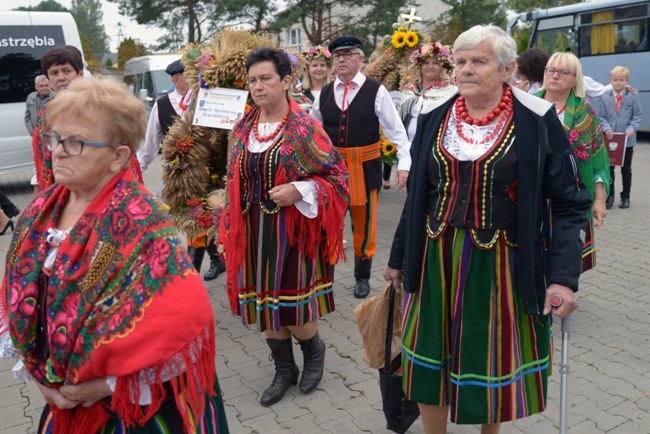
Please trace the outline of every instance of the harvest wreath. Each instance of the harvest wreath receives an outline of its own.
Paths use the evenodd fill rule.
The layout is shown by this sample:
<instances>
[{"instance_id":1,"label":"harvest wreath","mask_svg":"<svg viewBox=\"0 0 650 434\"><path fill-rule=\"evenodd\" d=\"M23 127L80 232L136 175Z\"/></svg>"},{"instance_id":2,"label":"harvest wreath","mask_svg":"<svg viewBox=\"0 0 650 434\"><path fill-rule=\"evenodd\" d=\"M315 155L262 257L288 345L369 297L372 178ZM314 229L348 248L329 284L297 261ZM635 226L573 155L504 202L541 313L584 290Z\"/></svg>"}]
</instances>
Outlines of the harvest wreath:
<instances>
[{"instance_id":1,"label":"harvest wreath","mask_svg":"<svg viewBox=\"0 0 650 434\"><path fill-rule=\"evenodd\" d=\"M189 44L182 51L182 62L185 68L184 74L190 85L190 91L183 101L188 105L184 116L178 119L170 129L163 143L164 175L163 200L176 226L192 239L205 231L209 239L216 239L220 220L225 200L225 178L229 130L202 126L192 124L198 95L201 89L220 88L247 90L246 59L250 52L259 48L277 46L267 34L238 30L224 30L217 33L210 44ZM305 63L301 56L287 52L292 62L292 78L298 76ZM249 95L246 111L253 102Z\"/></svg>"}]
</instances>

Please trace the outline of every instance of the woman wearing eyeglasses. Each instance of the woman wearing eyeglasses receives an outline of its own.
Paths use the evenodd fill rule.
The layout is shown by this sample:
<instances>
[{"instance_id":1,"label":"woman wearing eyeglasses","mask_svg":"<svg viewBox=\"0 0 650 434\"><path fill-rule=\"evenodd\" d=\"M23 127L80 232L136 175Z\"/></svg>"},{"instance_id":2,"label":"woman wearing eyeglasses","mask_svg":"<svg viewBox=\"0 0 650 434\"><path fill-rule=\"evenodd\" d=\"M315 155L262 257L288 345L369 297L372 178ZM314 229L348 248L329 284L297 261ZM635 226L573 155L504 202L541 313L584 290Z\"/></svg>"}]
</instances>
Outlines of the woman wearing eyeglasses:
<instances>
[{"instance_id":1,"label":"woman wearing eyeglasses","mask_svg":"<svg viewBox=\"0 0 650 434\"><path fill-rule=\"evenodd\" d=\"M76 80L47 105L51 130L43 135L44 145L51 154L55 184L38 195L19 217L8 257L0 298L0 357L18 356L20 378L33 379L47 404L43 411L38 431L55 433L140 432L191 432L228 432L215 372L215 337L214 316L206 289L188 257L170 217L159 202L137 180L129 164L144 136L146 122L143 104L121 83L111 77Z\"/></svg>"},{"instance_id":2,"label":"woman wearing eyeglasses","mask_svg":"<svg viewBox=\"0 0 650 434\"><path fill-rule=\"evenodd\" d=\"M597 115L585 98L584 81L580 61L572 52L558 52L551 56L546 66L543 87L535 95L555 104L556 111L563 125L579 168L581 177L590 193L593 203L588 216L589 223L585 240L582 271L590 270L595 264L595 248L593 227L595 218L597 228L601 227L607 214L606 203L610 182L609 160L604 143L602 131Z\"/></svg>"}]
</instances>

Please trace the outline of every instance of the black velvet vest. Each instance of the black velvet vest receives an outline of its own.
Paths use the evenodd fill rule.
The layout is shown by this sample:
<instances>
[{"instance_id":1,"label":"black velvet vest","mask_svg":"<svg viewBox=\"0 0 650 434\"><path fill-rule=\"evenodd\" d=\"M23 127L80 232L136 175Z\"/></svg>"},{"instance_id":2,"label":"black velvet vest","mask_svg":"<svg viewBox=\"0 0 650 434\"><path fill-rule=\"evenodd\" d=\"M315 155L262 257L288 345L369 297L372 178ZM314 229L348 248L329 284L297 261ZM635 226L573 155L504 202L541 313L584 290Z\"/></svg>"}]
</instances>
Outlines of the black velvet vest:
<instances>
[{"instance_id":1,"label":"black velvet vest","mask_svg":"<svg viewBox=\"0 0 650 434\"><path fill-rule=\"evenodd\" d=\"M375 113L375 104L377 93L382 83L367 77L364 83L347 109L342 112L336 103L334 93L334 83L327 84L320 93L320 109L323 120L323 126L326 132L336 147L362 147L379 141L379 120ZM378 189L382 184L382 168L381 157L363 163L365 181L367 190Z\"/></svg>"},{"instance_id":2,"label":"black velvet vest","mask_svg":"<svg viewBox=\"0 0 650 434\"><path fill-rule=\"evenodd\" d=\"M268 191L273 187L279 159L280 142L279 141L263 152L259 153L253 153L246 150L242 153L240 165L242 184L241 188L242 202L242 210L245 215L247 213L251 204L257 204L266 213L275 213L279 211L279 206L271 200Z\"/></svg>"},{"instance_id":3,"label":"black velvet vest","mask_svg":"<svg viewBox=\"0 0 650 434\"><path fill-rule=\"evenodd\" d=\"M490 150L486 154L474 161L460 161L453 157L441 144L444 133L444 122L440 129L437 140L429 154L429 180L427 215L429 216L429 232L436 233L442 229L442 223L455 228L472 229L474 237L481 240L481 244L488 243L495 238L498 229L506 234L509 241L516 242L517 212L517 156L513 135L514 127L512 123L506 127Z\"/></svg>"},{"instance_id":4,"label":"black velvet vest","mask_svg":"<svg viewBox=\"0 0 650 434\"><path fill-rule=\"evenodd\" d=\"M178 116L174 108L169 99L169 95L165 95L158 99L156 103L158 107L158 117L162 133L166 135L173 124L174 120L174 117Z\"/></svg>"}]
</instances>

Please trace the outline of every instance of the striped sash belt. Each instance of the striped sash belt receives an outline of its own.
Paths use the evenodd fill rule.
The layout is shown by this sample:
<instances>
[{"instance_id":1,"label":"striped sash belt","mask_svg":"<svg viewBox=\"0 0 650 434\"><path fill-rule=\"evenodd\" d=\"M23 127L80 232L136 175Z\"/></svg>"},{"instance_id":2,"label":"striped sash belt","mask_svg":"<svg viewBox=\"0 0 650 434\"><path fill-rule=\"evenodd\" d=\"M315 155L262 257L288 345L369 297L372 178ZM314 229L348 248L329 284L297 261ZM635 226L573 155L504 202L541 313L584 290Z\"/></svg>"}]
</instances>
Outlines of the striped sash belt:
<instances>
[{"instance_id":1,"label":"striped sash belt","mask_svg":"<svg viewBox=\"0 0 650 434\"><path fill-rule=\"evenodd\" d=\"M362 147L336 147L343 158L349 170L350 198L349 205L365 205L367 201L367 196L364 172L363 169L363 162L370 161L381 157L380 148L380 143L376 142Z\"/></svg>"}]
</instances>

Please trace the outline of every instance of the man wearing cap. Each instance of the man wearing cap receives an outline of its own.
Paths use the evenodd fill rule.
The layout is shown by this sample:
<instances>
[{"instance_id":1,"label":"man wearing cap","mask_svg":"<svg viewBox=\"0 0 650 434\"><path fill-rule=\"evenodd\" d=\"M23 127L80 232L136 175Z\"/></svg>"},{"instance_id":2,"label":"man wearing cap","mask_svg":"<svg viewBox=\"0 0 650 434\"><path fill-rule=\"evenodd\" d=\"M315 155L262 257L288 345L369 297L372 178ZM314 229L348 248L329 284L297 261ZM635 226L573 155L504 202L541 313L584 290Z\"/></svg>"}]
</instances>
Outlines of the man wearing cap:
<instances>
[{"instance_id":1,"label":"man wearing cap","mask_svg":"<svg viewBox=\"0 0 650 434\"><path fill-rule=\"evenodd\" d=\"M373 257L376 250L376 226L379 192L382 185L382 166L379 141L380 125L389 140L397 146L398 166L396 184L400 190L405 186L411 162L409 150L410 144L398 113L386 88L379 82L365 76L360 72L363 61L362 42L357 36L342 36L335 39L329 46L337 76L334 82L326 85L315 102L310 114L321 123L332 141L343 157L350 173L350 200L349 209L353 228L355 261L354 273L356 281L354 292L355 298L365 298L370 292L369 281Z\"/></svg>"},{"instance_id":2,"label":"man wearing cap","mask_svg":"<svg viewBox=\"0 0 650 434\"><path fill-rule=\"evenodd\" d=\"M165 136L173 124L175 117L180 117L184 112L184 108L181 108L183 98L189 89L189 84L184 75L184 67L179 59L168 65L165 72L170 75L174 86L174 91L159 98L153 106L150 115L147 127L145 138L137 154L137 158L140 163L141 170L144 172L148 166L155 158L159 150Z\"/></svg>"},{"instance_id":3,"label":"man wearing cap","mask_svg":"<svg viewBox=\"0 0 650 434\"><path fill-rule=\"evenodd\" d=\"M139 150L136 154L142 171L146 170L148 166L155 158L166 135L177 117L183 116L187 107L182 101L189 90L190 86L184 75L184 67L180 59L168 64L165 72L170 75L174 86L174 90L158 99L152 108L144 140ZM225 263L220 259L215 245L206 241L206 233L202 234L193 239L188 238L188 253L198 273L202 265L204 254L207 250L211 263L209 270L204 274L203 279L207 281L216 279L226 268Z\"/></svg>"}]
</instances>

